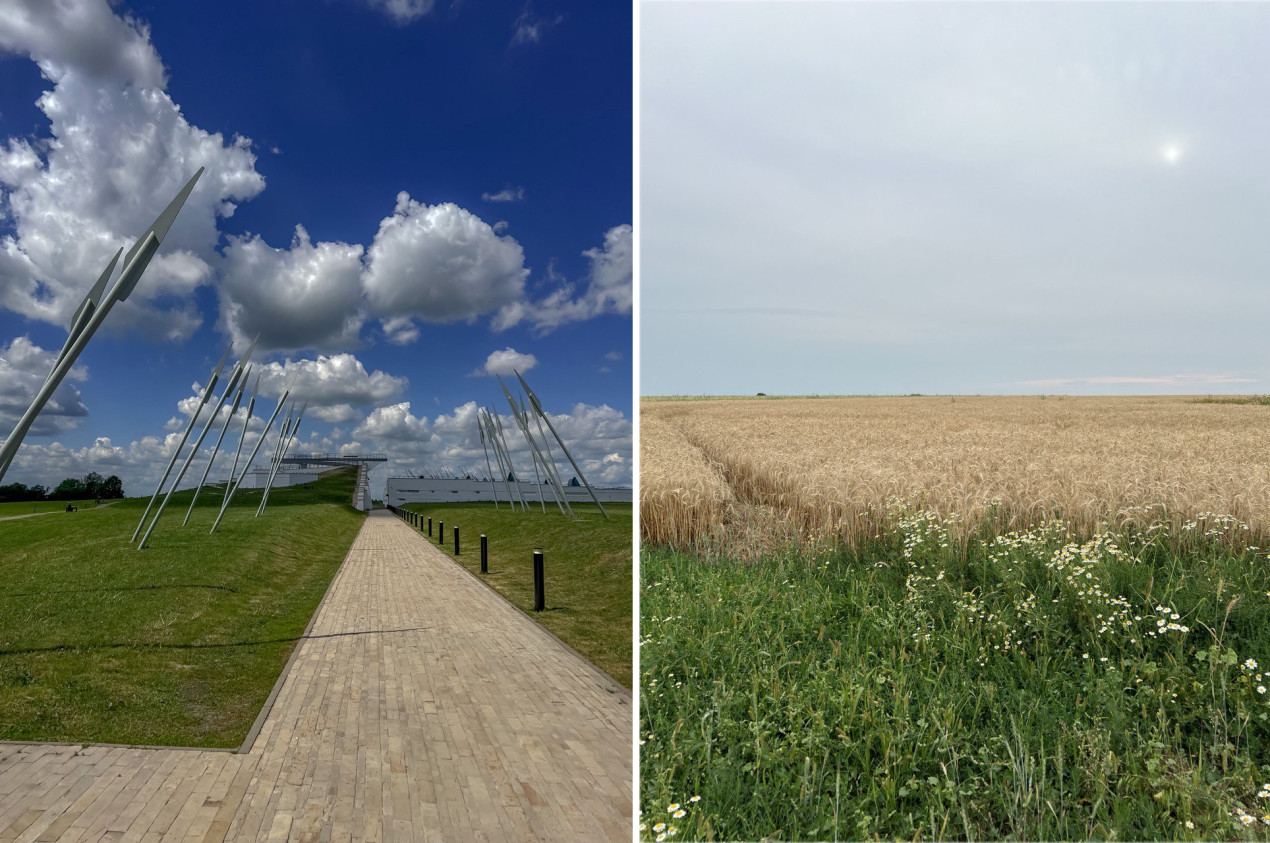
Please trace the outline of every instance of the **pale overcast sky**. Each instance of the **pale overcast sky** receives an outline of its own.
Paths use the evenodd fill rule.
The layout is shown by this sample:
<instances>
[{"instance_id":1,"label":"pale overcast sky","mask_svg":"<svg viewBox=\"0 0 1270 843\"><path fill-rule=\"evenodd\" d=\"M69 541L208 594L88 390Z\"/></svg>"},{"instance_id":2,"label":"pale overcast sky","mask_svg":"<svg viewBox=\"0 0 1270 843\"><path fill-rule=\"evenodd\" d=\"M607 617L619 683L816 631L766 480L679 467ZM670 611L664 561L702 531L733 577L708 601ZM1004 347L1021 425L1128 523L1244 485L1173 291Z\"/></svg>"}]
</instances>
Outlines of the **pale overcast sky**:
<instances>
[{"instance_id":1,"label":"pale overcast sky","mask_svg":"<svg viewBox=\"0 0 1270 843\"><path fill-rule=\"evenodd\" d=\"M641 394L864 393L1191 393L1270 392L1270 5L1237 3L679 3L644 3L641 10Z\"/></svg>"}]
</instances>

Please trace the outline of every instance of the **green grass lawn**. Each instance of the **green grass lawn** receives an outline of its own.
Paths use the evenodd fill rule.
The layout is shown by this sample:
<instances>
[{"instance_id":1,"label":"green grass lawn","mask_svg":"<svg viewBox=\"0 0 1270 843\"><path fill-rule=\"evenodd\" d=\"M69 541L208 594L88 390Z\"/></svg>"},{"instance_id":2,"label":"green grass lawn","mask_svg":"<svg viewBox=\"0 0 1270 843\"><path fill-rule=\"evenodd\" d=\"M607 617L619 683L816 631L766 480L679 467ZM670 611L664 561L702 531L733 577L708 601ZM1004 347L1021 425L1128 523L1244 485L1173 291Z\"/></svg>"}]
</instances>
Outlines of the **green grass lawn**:
<instances>
[{"instance_id":1,"label":"green grass lawn","mask_svg":"<svg viewBox=\"0 0 1270 843\"><path fill-rule=\"evenodd\" d=\"M593 504L572 505L579 518L571 520L556 510L511 511L505 503L496 509L492 503L441 504L409 504L406 508L421 513L424 537L428 516L433 518L433 542L437 541L438 522L445 522L445 551L453 558L453 526L460 525L461 554L455 559L628 689L632 687L632 504L605 504L610 517L605 520ZM543 548L546 610L534 613L532 548ZM480 575L480 533L488 534L489 573Z\"/></svg>"},{"instance_id":2,"label":"green grass lawn","mask_svg":"<svg viewBox=\"0 0 1270 843\"><path fill-rule=\"evenodd\" d=\"M0 502L0 518L37 513L64 512L68 502L82 510L95 508L96 502L92 499L73 501L12 501ZM103 501L104 505L111 501Z\"/></svg>"},{"instance_id":3,"label":"green grass lawn","mask_svg":"<svg viewBox=\"0 0 1270 843\"><path fill-rule=\"evenodd\" d=\"M241 744L365 518L349 505L356 474L344 468L304 488L275 489L264 516L252 518L260 493L240 493L215 534L207 535L220 503L220 495L204 491L188 526L181 526L192 492L175 495L144 552L129 541L148 500L131 499L81 512L0 522L0 739L233 747Z\"/></svg>"},{"instance_id":4,"label":"green grass lawn","mask_svg":"<svg viewBox=\"0 0 1270 843\"><path fill-rule=\"evenodd\" d=\"M1157 531L1084 540L1058 526L961 544L936 516L917 516L872 545L811 558L794 554L747 564L651 549L642 553L640 716L641 822L646 840L675 827L675 839L1204 839L1266 839L1270 834L1270 568L1265 550L1239 549L1234 526L1201 525L1176 536Z\"/></svg>"}]
</instances>

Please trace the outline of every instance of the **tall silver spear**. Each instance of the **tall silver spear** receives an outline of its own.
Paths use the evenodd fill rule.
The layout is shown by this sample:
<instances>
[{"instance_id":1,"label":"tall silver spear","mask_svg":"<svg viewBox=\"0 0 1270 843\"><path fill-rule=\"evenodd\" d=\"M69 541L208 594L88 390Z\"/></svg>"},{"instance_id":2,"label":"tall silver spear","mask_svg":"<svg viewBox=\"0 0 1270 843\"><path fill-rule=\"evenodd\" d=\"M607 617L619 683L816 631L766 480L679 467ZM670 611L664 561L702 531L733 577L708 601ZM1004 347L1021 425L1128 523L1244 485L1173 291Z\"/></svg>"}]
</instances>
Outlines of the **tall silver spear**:
<instances>
[{"instance_id":1,"label":"tall silver spear","mask_svg":"<svg viewBox=\"0 0 1270 843\"><path fill-rule=\"evenodd\" d=\"M488 449L486 443L482 421L479 417L479 409L478 412L478 431L482 445L487 465L487 470L490 474L496 509L499 507L499 499L497 493L497 483L494 477L490 462Z\"/></svg>"},{"instance_id":2,"label":"tall silver spear","mask_svg":"<svg viewBox=\"0 0 1270 843\"><path fill-rule=\"evenodd\" d=\"M51 380L59 364L66 355L67 350L82 333L84 328L96 309L103 290L123 252L121 247L116 253L82 302L72 320L68 336L45 380L45 386ZM17 424L3 446L3 457L0 457L0 479L4 476L19 445L25 436L38 413L38 409L33 413L29 407L27 413ZM31 407L42 407L47 398L42 401L38 395Z\"/></svg>"},{"instance_id":3,"label":"tall silver spear","mask_svg":"<svg viewBox=\"0 0 1270 843\"><path fill-rule=\"evenodd\" d=\"M507 465L507 473L509 493L514 489L516 495L520 500L522 511L527 509L520 483L516 477L514 465L504 436L500 418L487 408L488 425L492 435L492 440L500 451Z\"/></svg>"},{"instance_id":4,"label":"tall silver spear","mask_svg":"<svg viewBox=\"0 0 1270 843\"><path fill-rule=\"evenodd\" d=\"M144 549L149 538L153 532L166 506L177 489L185 473L195 458L204 439L216 420L221 409L242 378L244 371L243 366L245 358L235 365L225 390L216 405L194 444L193 447L156 512L154 517L139 543L138 549Z\"/></svg>"},{"instance_id":5,"label":"tall silver spear","mask_svg":"<svg viewBox=\"0 0 1270 843\"><path fill-rule=\"evenodd\" d=\"M215 531L243 479L250 469L251 464L266 439L274 421L283 407L290 392L289 385L284 390L273 413L267 423L245 464L242 472L234 483L233 487L222 504L221 509L208 534Z\"/></svg>"},{"instance_id":6,"label":"tall silver spear","mask_svg":"<svg viewBox=\"0 0 1270 843\"><path fill-rule=\"evenodd\" d=\"M573 515L572 509L568 502L562 481L558 472L554 455L550 447L549 440L542 426L541 419L535 415L534 419L545 451L546 458L556 485L569 510L569 515ZM528 413L524 408L523 400L521 404L522 414L528 424Z\"/></svg>"},{"instance_id":7,"label":"tall silver spear","mask_svg":"<svg viewBox=\"0 0 1270 843\"><path fill-rule=\"evenodd\" d=\"M567 448L562 439L543 410L538 398L518 371L514 370L517 377L529 398L532 406L537 414L545 422L576 472L578 478L587 490L604 517L608 518L607 513L590 485L586 480L581 470Z\"/></svg>"},{"instance_id":8,"label":"tall silver spear","mask_svg":"<svg viewBox=\"0 0 1270 843\"><path fill-rule=\"evenodd\" d=\"M253 414L255 400L258 392L261 373L258 372L244 418L242 430L232 466L225 485L225 491L223 497L223 501L228 498L237 469L238 463L248 427Z\"/></svg>"},{"instance_id":9,"label":"tall silver spear","mask_svg":"<svg viewBox=\"0 0 1270 843\"><path fill-rule=\"evenodd\" d=\"M489 417L489 411L485 408L480 408L478 412L483 430L493 450L496 462L499 466L499 473L497 481L505 484L510 506L513 511L516 507L514 494L508 478L509 470L504 462L503 455L496 437L496 433L493 422Z\"/></svg>"},{"instance_id":10,"label":"tall silver spear","mask_svg":"<svg viewBox=\"0 0 1270 843\"><path fill-rule=\"evenodd\" d=\"M298 430L308 403L304 403L296 417L293 425L289 425L289 430L285 431L279 442L279 451L272 470L262 496L261 502L256 513L257 517L264 512L271 489L284 459L291 439L297 436Z\"/></svg>"},{"instance_id":11,"label":"tall silver spear","mask_svg":"<svg viewBox=\"0 0 1270 843\"><path fill-rule=\"evenodd\" d=\"M535 459L535 471L537 475L537 466L540 462L547 473L549 483L554 483L552 490L562 514L568 509L568 515L572 516L572 511L565 497L563 488L560 486L558 477L554 473L554 467L549 468L528 427L527 416L523 408L519 406L499 376L499 382L511 407L513 417L530 447L531 457ZM539 488L540 498L543 494Z\"/></svg>"},{"instance_id":12,"label":"tall silver spear","mask_svg":"<svg viewBox=\"0 0 1270 843\"><path fill-rule=\"evenodd\" d=\"M541 511L545 514L545 498L542 489L542 479L538 469L539 465L538 456L535 445L531 440L529 440L531 460L534 469L537 489L539 493ZM512 409L513 415L522 431L528 440L528 436L525 426L522 424L515 405L512 401ZM511 402L510 393L507 399Z\"/></svg>"},{"instance_id":13,"label":"tall silver spear","mask_svg":"<svg viewBox=\"0 0 1270 843\"><path fill-rule=\"evenodd\" d=\"M284 444L289 436L295 412L294 400L292 401L287 410L279 436L274 445L273 452L270 456L265 478L265 484L261 488L261 503L263 504L268 488L272 481L273 476L283 452ZM259 505L255 515L260 515L261 510Z\"/></svg>"},{"instance_id":14,"label":"tall silver spear","mask_svg":"<svg viewBox=\"0 0 1270 843\"><path fill-rule=\"evenodd\" d=\"M500 416L492 413L491 418L493 428L496 434L496 438L501 448L509 470L509 483L515 490L520 499L522 510L527 510L527 504L524 498L521 482L516 472L513 459L508 446Z\"/></svg>"},{"instance_id":15,"label":"tall silver spear","mask_svg":"<svg viewBox=\"0 0 1270 843\"><path fill-rule=\"evenodd\" d=\"M119 258L117 252L81 304L73 318L67 339L43 385L0 449L0 480L4 476L16 452L39 413L65 377L88 342L117 302L126 300L150 262L203 171L201 167L134 244L123 259L123 269L118 280L103 299L102 294Z\"/></svg>"},{"instance_id":16,"label":"tall silver spear","mask_svg":"<svg viewBox=\"0 0 1270 843\"><path fill-rule=\"evenodd\" d=\"M210 399L233 346L225 350L225 352L218 364L213 370L196 408L190 419L172 456L135 530L131 541L136 541L157 498L164 487L196 422L204 407Z\"/></svg>"},{"instance_id":17,"label":"tall silver spear","mask_svg":"<svg viewBox=\"0 0 1270 843\"><path fill-rule=\"evenodd\" d=\"M238 409L243 396L250 371L250 367L248 367L238 385L233 402L204 471L196 488L182 525L188 524L199 495L207 479L230 424Z\"/></svg>"}]
</instances>

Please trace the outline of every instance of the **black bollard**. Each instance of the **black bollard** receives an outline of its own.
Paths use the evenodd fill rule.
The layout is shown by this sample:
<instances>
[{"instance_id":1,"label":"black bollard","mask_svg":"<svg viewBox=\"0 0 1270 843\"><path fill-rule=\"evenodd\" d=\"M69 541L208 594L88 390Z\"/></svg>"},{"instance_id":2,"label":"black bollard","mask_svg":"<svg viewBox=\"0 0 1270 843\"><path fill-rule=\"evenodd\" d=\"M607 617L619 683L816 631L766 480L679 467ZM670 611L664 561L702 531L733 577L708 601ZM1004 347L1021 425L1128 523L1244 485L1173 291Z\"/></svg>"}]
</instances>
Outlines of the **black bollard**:
<instances>
[{"instance_id":1,"label":"black bollard","mask_svg":"<svg viewBox=\"0 0 1270 843\"><path fill-rule=\"evenodd\" d=\"M535 611L542 611L545 607L545 590L543 560L543 553L541 548L533 548L533 554L534 576L534 589Z\"/></svg>"},{"instance_id":2,"label":"black bollard","mask_svg":"<svg viewBox=\"0 0 1270 843\"><path fill-rule=\"evenodd\" d=\"M488 553L487 538L486 534L481 534L480 538L481 554L480 552L481 566L481 573L488 573Z\"/></svg>"},{"instance_id":3,"label":"black bollard","mask_svg":"<svg viewBox=\"0 0 1270 843\"><path fill-rule=\"evenodd\" d=\"M438 533L437 537L439 545L444 545L444 521L438 521Z\"/></svg>"},{"instance_id":4,"label":"black bollard","mask_svg":"<svg viewBox=\"0 0 1270 843\"><path fill-rule=\"evenodd\" d=\"M433 534L432 529L432 518L428 516L427 525L427 531L430 538Z\"/></svg>"},{"instance_id":5,"label":"black bollard","mask_svg":"<svg viewBox=\"0 0 1270 843\"><path fill-rule=\"evenodd\" d=\"M456 556L460 555L460 534L459 527L456 525L453 532L454 542L454 555Z\"/></svg>"}]
</instances>

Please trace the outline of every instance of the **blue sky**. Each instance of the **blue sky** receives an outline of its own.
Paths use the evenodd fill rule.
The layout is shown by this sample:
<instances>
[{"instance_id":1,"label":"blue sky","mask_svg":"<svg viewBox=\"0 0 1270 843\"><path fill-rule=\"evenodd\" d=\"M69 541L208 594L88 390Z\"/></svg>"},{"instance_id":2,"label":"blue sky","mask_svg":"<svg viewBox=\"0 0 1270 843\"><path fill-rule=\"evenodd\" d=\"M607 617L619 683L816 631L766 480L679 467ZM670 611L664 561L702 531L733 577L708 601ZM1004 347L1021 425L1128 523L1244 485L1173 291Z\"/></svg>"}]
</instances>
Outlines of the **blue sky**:
<instances>
[{"instance_id":1,"label":"blue sky","mask_svg":"<svg viewBox=\"0 0 1270 843\"><path fill-rule=\"evenodd\" d=\"M1263 233L1270 211L1270 6L1259 3L643 3L640 22L641 394L866 393L1245 393L1270 391L1270 348L1263 325L1270 310L1270 239Z\"/></svg>"},{"instance_id":2,"label":"blue sky","mask_svg":"<svg viewBox=\"0 0 1270 843\"><path fill-rule=\"evenodd\" d=\"M61 346L70 315L116 248L129 245L199 165L208 169L132 298L113 312L27 440L4 482L50 483L91 470L121 475L129 494L149 493L210 368L231 341L238 352L260 332L265 413L288 377L311 405L297 448L386 452L394 461L375 476L429 469L471 470L484 463L473 417L475 403L508 412L492 372L519 366L595 482L623 485L631 480L631 14L622 4L361 0L167 3L72 0L54 12L39 0L21 0L0 10L0 422L6 434Z\"/></svg>"}]
</instances>

